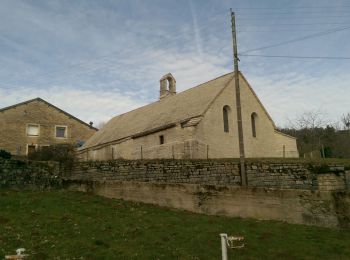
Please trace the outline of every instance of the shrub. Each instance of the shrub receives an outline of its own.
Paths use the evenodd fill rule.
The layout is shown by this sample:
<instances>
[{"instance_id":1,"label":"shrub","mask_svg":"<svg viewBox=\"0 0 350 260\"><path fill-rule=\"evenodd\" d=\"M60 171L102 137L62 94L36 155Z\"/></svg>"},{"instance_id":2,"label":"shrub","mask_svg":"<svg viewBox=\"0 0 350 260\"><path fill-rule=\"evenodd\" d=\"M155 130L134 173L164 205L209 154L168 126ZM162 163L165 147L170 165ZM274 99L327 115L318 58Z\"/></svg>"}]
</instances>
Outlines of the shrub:
<instances>
[{"instance_id":1,"label":"shrub","mask_svg":"<svg viewBox=\"0 0 350 260\"><path fill-rule=\"evenodd\" d=\"M11 159L12 156L11 153L4 150L0 150L0 158L7 159Z\"/></svg>"},{"instance_id":2,"label":"shrub","mask_svg":"<svg viewBox=\"0 0 350 260\"><path fill-rule=\"evenodd\" d=\"M69 144L60 144L56 145L46 146L41 147L34 152L28 155L29 160L44 161L56 161L66 166L70 166L74 163L75 157L75 148L73 145Z\"/></svg>"}]
</instances>

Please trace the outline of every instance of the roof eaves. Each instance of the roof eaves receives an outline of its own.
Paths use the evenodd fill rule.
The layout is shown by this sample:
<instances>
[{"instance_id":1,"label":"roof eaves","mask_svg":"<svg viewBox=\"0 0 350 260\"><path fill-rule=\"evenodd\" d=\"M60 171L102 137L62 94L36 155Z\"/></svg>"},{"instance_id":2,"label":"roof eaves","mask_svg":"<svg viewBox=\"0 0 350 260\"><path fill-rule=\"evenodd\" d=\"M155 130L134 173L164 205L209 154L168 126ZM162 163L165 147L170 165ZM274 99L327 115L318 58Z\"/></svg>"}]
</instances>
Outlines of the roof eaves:
<instances>
[{"instance_id":1,"label":"roof eaves","mask_svg":"<svg viewBox=\"0 0 350 260\"><path fill-rule=\"evenodd\" d=\"M298 139L296 137L289 135L279 131L280 130L274 129L275 133L277 133L286 137L287 137L294 139Z\"/></svg>"}]
</instances>

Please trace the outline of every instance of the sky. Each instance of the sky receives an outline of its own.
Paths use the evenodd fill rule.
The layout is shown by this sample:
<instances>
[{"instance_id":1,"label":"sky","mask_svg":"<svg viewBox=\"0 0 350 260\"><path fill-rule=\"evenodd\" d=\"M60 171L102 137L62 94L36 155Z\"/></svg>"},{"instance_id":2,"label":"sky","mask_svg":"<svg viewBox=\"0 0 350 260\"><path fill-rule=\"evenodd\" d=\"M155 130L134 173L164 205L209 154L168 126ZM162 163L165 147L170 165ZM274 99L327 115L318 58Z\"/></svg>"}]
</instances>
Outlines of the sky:
<instances>
[{"instance_id":1,"label":"sky","mask_svg":"<svg viewBox=\"0 0 350 260\"><path fill-rule=\"evenodd\" d=\"M324 1L320 0L267 0L263 1L241 0L215 0L211 1L199 0L99 0L0 0L0 109L32 98L40 97L86 122L93 121L95 126L107 121L114 116L158 100L159 94L159 79L170 71L176 79L178 92L191 88L233 70L230 7L235 12L240 69L247 79L274 120L277 126L284 127L304 112L321 111L327 122L338 122L343 114L350 112L350 58L350 35L350 4L345 0ZM286 58L261 56L297 56L314 58ZM339 57L343 59L323 59L313 57Z\"/></svg>"}]
</instances>

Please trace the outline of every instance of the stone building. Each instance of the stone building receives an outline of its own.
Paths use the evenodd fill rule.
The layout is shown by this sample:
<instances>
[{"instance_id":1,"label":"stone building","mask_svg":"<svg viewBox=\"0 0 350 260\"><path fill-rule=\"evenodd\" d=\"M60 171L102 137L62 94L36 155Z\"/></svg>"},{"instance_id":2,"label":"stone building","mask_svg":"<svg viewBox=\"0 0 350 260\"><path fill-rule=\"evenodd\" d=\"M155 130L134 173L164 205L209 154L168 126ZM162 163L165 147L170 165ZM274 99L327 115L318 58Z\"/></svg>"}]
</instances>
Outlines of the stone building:
<instances>
[{"instance_id":1,"label":"stone building","mask_svg":"<svg viewBox=\"0 0 350 260\"><path fill-rule=\"evenodd\" d=\"M55 144L73 143L71 144L82 143L95 133L97 129L64 111L40 98L30 100L0 109L0 148L10 152L15 155L27 155L31 152L42 146L47 146Z\"/></svg>"},{"instance_id":2,"label":"stone building","mask_svg":"<svg viewBox=\"0 0 350 260\"><path fill-rule=\"evenodd\" d=\"M176 81L170 73L160 79L160 97L158 101L113 118L101 129L90 138L80 150L79 155L82 160L105 160L121 158L130 159L172 158L176 159L185 158L239 158L239 146L237 120L234 73L227 74L180 93L176 93ZM246 157L298 157L298 153L295 138L277 131L274 122L243 75L239 72L242 108L242 117L244 136L245 153Z\"/></svg>"}]
</instances>

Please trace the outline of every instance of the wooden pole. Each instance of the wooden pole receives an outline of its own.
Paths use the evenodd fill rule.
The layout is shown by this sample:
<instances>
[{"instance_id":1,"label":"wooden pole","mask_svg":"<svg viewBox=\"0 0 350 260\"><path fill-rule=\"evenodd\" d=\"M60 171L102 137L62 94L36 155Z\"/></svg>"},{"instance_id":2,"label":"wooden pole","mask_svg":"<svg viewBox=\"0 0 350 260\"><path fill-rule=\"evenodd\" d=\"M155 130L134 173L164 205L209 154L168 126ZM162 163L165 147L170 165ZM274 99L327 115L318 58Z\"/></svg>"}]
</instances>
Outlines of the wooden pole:
<instances>
[{"instance_id":1,"label":"wooden pole","mask_svg":"<svg viewBox=\"0 0 350 260\"><path fill-rule=\"evenodd\" d=\"M209 159L209 145L207 145L207 159Z\"/></svg>"},{"instance_id":2,"label":"wooden pole","mask_svg":"<svg viewBox=\"0 0 350 260\"><path fill-rule=\"evenodd\" d=\"M230 8L231 14L232 31L233 47L234 70L235 85L236 101L237 121L238 129L239 145L240 161L241 181L241 185L243 186L247 186L247 180L245 166L245 162L244 141L243 136L242 115L241 106L240 91L239 80L238 57L237 44L236 35L235 16L234 12Z\"/></svg>"}]
</instances>

